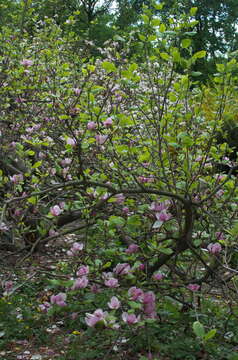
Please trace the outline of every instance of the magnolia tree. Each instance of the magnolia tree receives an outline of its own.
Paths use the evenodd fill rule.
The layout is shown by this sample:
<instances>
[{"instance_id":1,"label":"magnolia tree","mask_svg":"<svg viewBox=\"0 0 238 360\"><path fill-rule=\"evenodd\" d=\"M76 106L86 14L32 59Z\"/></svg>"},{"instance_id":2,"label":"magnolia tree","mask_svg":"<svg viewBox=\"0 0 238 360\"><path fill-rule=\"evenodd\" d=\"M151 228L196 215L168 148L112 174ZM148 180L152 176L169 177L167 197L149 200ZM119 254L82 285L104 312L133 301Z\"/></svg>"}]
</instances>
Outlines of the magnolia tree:
<instances>
[{"instance_id":1,"label":"magnolia tree","mask_svg":"<svg viewBox=\"0 0 238 360\"><path fill-rule=\"evenodd\" d=\"M118 343L118 331L133 340L138 330L150 350L147 335L151 334L152 344L160 327L160 318L169 317L171 306L179 310L201 311L203 295L211 293L217 287L231 299L234 289L229 280L237 274L230 264L237 237L237 177L233 175L234 164L229 161L230 148L226 143L217 144L217 135L222 129L224 118L231 116L237 107L233 72L238 68L234 58L225 65L220 65L211 88L200 85L192 79L200 73L191 73L190 68L198 59L206 55L204 51L192 54L190 47L195 22L192 17L197 9L191 9L190 15L177 24L171 18L171 29L167 28L146 8L139 28L126 39L121 38L102 49L103 58L86 60L83 53L75 52L74 33L63 37L58 27L49 20L41 26L35 38L23 40L4 31L1 35L4 45L1 56L2 75L0 84L2 129L1 134L1 233L11 231L13 238L34 248L41 244L52 243L59 236L69 233L79 234L81 240L76 241L67 251L68 261L62 269L69 277L68 281L54 280L55 292L48 301L40 305L42 312L68 311L74 319L80 319L82 327L105 329L114 340L114 347L124 346ZM194 321L193 329L203 342L215 336L215 328L206 333L200 321ZM219 172L219 164L228 164L230 170L225 174ZM61 225L74 221L72 226L61 229ZM8 284L7 293L12 290Z\"/></svg>"}]
</instances>

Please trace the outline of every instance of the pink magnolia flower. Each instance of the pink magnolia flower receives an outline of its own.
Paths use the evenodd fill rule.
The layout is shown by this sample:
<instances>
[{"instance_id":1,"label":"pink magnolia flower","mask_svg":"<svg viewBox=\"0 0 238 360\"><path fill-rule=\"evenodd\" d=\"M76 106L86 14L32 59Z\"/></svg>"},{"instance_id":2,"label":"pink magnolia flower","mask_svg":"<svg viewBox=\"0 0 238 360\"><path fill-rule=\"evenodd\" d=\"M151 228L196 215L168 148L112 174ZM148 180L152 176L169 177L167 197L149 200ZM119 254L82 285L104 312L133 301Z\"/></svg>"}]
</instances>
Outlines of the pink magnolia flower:
<instances>
[{"instance_id":1,"label":"pink magnolia flower","mask_svg":"<svg viewBox=\"0 0 238 360\"><path fill-rule=\"evenodd\" d=\"M60 293L56 295L52 295L50 298L51 304L55 304L59 306L63 307L67 305L65 301L66 301L66 299L67 295L64 293Z\"/></svg>"},{"instance_id":2,"label":"pink magnolia flower","mask_svg":"<svg viewBox=\"0 0 238 360\"><path fill-rule=\"evenodd\" d=\"M155 215L157 219L158 220L162 222L168 221L172 216L172 215L168 213L164 210L159 213L156 213Z\"/></svg>"},{"instance_id":3,"label":"pink magnolia flower","mask_svg":"<svg viewBox=\"0 0 238 360\"><path fill-rule=\"evenodd\" d=\"M145 269L145 264L141 263L138 265L138 270L144 271Z\"/></svg>"},{"instance_id":4,"label":"pink magnolia flower","mask_svg":"<svg viewBox=\"0 0 238 360\"><path fill-rule=\"evenodd\" d=\"M67 144L72 146L76 146L76 142L75 139L71 138L68 137L66 141Z\"/></svg>"},{"instance_id":5,"label":"pink magnolia flower","mask_svg":"<svg viewBox=\"0 0 238 360\"><path fill-rule=\"evenodd\" d=\"M50 229L48 234L50 235L48 236L55 236L59 234L58 232L53 229Z\"/></svg>"},{"instance_id":6,"label":"pink magnolia flower","mask_svg":"<svg viewBox=\"0 0 238 360\"><path fill-rule=\"evenodd\" d=\"M212 254L217 254L221 252L222 250L222 248L220 244L218 243L210 243L207 247L208 251Z\"/></svg>"},{"instance_id":7,"label":"pink magnolia flower","mask_svg":"<svg viewBox=\"0 0 238 360\"><path fill-rule=\"evenodd\" d=\"M200 285L196 284L189 284L187 287L188 289L194 292L194 291L198 291L200 289Z\"/></svg>"},{"instance_id":8,"label":"pink magnolia flower","mask_svg":"<svg viewBox=\"0 0 238 360\"><path fill-rule=\"evenodd\" d=\"M95 130L97 126L97 124L93 121L91 121L87 123L87 129L90 130Z\"/></svg>"},{"instance_id":9,"label":"pink magnolia flower","mask_svg":"<svg viewBox=\"0 0 238 360\"><path fill-rule=\"evenodd\" d=\"M103 122L104 126L107 127L111 127L113 123L112 119L110 117L108 118L104 121Z\"/></svg>"},{"instance_id":10,"label":"pink magnolia flower","mask_svg":"<svg viewBox=\"0 0 238 360\"><path fill-rule=\"evenodd\" d=\"M106 279L104 283L107 287L114 288L118 287L119 285L118 280L114 278L108 278L110 279Z\"/></svg>"},{"instance_id":11,"label":"pink magnolia flower","mask_svg":"<svg viewBox=\"0 0 238 360\"><path fill-rule=\"evenodd\" d=\"M89 266L83 265L81 265L76 274L78 277L86 275L89 273Z\"/></svg>"},{"instance_id":12,"label":"pink magnolia flower","mask_svg":"<svg viewBox=\"0 0 238 360\"><path fill-rule=\"evenodd\" d=\"M44 302L44 303L39 305L40 310L45 313L47 313L51 306L52 305L48 302Z\"/></svg>"},{"instance_id":13,"label":"pink magnolia flower","mask_svg":"<svg viewBox=\"0 0 238 360\"><path fill-rule=\"evenodd\" d=\"M62 212L62 210L58 205L54 205L56 206L51 207L50 210L51 215L55 216L59 216Z\"/></svg>"},{"instance_id":14,"label":"pink magnolia flower","mask_svg":"<svg viewBox=\"0 0 238 360\"><path fill-rule=\"evenodd\" d=\"M108 137L107 135L97 135L95 136L96 142L98 145L103 145L106 141Z\"/></svg>"},{"instance_id":15,"label":"pink magnolia flower","mask_svg":"<svg viewBox=\"0 0 238 360\"><path fill-rule=\"evenodd\" d=\"M136 244L130 244L129 247L124 251L128 254L130 254L135 253L139 251L139 246Z\"/></svg>"},{"instance_id":16,"label":"pink magnolia flower","mask_svg":"<svg viewBox=\"0 0 238 360\"><path fill-rule=\"evenodd\" d=\"M101 292L101 290L100 288L97 284L93 284L90 289L92 293L96 293L94 294L99 293Z\"/></svg>"},{"instance_id":17,"label":"pink magnolia flower","mask_svg":"<svg viewBox=\"0 0 238 360\"><path fill-rule=\"evenodd\" d=\"M24 67L29 67L33 65L33 61L29 59L24 59L21 61L21 65L26 66Z\"/></svg>"},{"instance_id":18,"label":"pink magnolia flower","mask_svg":"<svg viewBox=\"0 0 238 360\"><path fill-rule=\"evenodd\" d=\"M110 302L107 303L110 309L118 309L120 307L121 303L118 299L117 297L113 296L110 301Z\"/></svg>"},{"instance_id":19,"label":"pink magnolia flower","mask_svg":"<svg viewBox=\"0 0 238 360\"><path fill-rule=\"evenodd\" d=\"M219 240L224 240L225 238L224 233L220 232L216 232L215 235L218 241Z\"/></svg>"},{"instance_id":20,"label":"pink magnolia flower","mask_svg":"<svg viewBox=\"0 0 238 360\"><path fill-rule=\"evenodd\" d=\"M67 250L67 255L70 256L74 256L78 254L78 252L82 251L84 247L84 244L82 243L75 242L72 246L70 250L68 252Z\"/></svg>"},{"instance_id":21,"label":"pink magnolia flower","mask_svg":"<svg viewBox=\"0 0 238 360\"><path fill-rule=\"evenodd\" d=\"M158 281L163 279L164 278L164 274L159 272L154 274L153 273L153 278L154 280L158 280Z\"/></svg>"},{"instance_id":22,"label":"pink magnolia flower","mask_svg":"<svg viewBox=\"0 0 238 360\"><path fill-rule=\"evenodd\" d=\"M4 284L4 289L6 292L6 293L10 292L13 287L13 281L9 280L10 281L6 281Z\"/></svg>"},{"instance_id":23,"label":"pink magnolia flower","mask_svg":"<svg viewBox=\"0 0 238 360\"><path fill-rule=\"evenodd\" d=\"M21 174L16 174L11 177L10 178L11 181L15 184L17 184L23 181L23 175Z\"/></svg>"},{"instance_id":24,"label":"pink magnolia flower","mask_svg":"<svg viewBox=\"0 0 238 360\"><path fill-rule=\"evenodd\" d=\"M124 203L125 199L125 196L122 194L117 194L116 196L115 194L116 202L117 204L121 204Z\"/></svg>"},{"instance_id":25,"label":"pink magnolia flower","mask_svg":"<svg viewBox=\"0 0 238 360\"><path fill-rule=\"evenodd\" d=\"M122 320L129 325L131 325L139 322L140 320L140 315L136 316L135 314L130 314L126 312L123 312L122 315Z\"/></svg>"},{"instance_id":26,"label":"pink magnolia flower","mask_svg":"<svg viewBox=\"0 0 238 360\"><path fill-rule=\"evenodd\" d=\"M93 314L87 313L86 314L85 320L86 324L90 327L94 327L99 321L103 321L105 324L105 319L108 314L107 312L103 312L103 310L101 309L96 309Z\"/></svg>"},{"instance_id":27,"label":"pink magnolia flower","mask_svg":"<svg viewBox=\"0 0 238 360\"><path fill-rule=\"evenodd\" d=\"M122 210L124 214L129 214L130 211L128 207L123 207Z\"/></svg>"},{"instance_id":28,"label":"pink magnolia flower","mask_svg":"<svg viewBox=\"0 0 238 360\"><path fill-rule=\"evenodd\" d=\"M134 287L132 287L128 290L128 294L131 299L131 300L136 301L136 300L141 301L143 300L144 293L142 289Z\"/></svg>"},{"instance_id":29,"label":"pink magnolia flower","mask_svg":"<svg viewBox=\"0 0 238 360\"><path fill-rule=\"evenodd\" d=\"M143 305L144 303L143 309L146 316L146 317L154 319L155 317L156 319L156 306L155 299L156 301L155 294L151 291L144 293L143 300Z\"/></svg>"},{"instance_id":30,"label":"pink magnolia flower","mask_svg":"<svg viewBox=\"0 0 238 360\"><path fill-rule=\"evenodd\" d=\"M152 202L152 204L150 206L150 210L157 212L160 212L167 209L170 203L167 199L166 201L162 202Z\"/></svg>"},{"instance_id":31,"label":"pink magnolia flower","mask_svg":"<svg viewBox=\"0 0 238 360\"><path fill-rule=\"evenodd\" d=\"M75 95L80 95L81 91L81 89L77 88L72 89L74 90Z\"/></svg>"},{"instance_id":32,"label":"pink magnolia flower","mask_svg":"<svg viewBox=\"0 0 238 360\"><path fill-rule=\"evenodd\" d=\"M127 275L130 271L131 269L129 264L127 263L120 263L118 264L117 264L115 268L113 270L114 273L118 275Z\"/></svg>"},{"instance_id":33,"label":"pink magnolia flower","mask_svg":"<svg viewBox=\"0 0 238 360\"><path fill-rule=\"evenodd\" d=\"M76 280L73 285L71 289L73 290L77 290L82 288L86 288L88 284L88 282L89 282L87 277L85 276L83 276L77 279Z\"/></svg>"}]
</instances>

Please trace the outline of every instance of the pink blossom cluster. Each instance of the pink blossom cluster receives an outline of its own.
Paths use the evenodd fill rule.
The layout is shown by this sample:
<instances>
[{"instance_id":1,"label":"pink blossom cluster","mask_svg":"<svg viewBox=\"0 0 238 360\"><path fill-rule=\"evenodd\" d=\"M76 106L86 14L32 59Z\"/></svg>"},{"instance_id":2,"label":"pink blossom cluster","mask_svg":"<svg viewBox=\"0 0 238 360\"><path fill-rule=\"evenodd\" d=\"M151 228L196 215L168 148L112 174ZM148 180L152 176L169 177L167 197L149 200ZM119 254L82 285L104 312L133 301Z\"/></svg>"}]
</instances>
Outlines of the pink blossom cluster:
<instances>
[{"instance_id":1,"label":"pink blossom cluster","mask_svg":"<svg viewBox=\"0 0 238 360\"><path fill-rule=\"evenodd\" d=\"M86 324L90 327L94 327L98 322L104 322L102 323L106 324L106 318L108 314L107 312L103 312L103 310L101 309L96 309L93 314L87 313L86 314L85 320Z\"/></svg>"},{"instance_id":2,"label":"pink blossom cluster","mask_svg":"<svg viewBox=\"0 0 238 360\"><path fill-rule=\"evenodd\" d=\"M219 254L222 250L222 248L220 244L218 243L210 243L207 247L208 251L212 254Z\"/></svg>"},{"instance_id":3,"label":"pink blossom cluster","mask_svg":"<svg viewBox=\"0 0 238 360\"><path fill-rule=\"evenodd\" d=\"M200 289L200 285L196 284L190 284L186 287L193 292L198 291Z\"/></svg>"},{"instance_id":4,"label":"pink blossom cluster","mask_svg":"<svg viewBox=\"0 0 238 360\"><path fill-rule=\"evenodd\" d=\"M21 174L16 174L12 176L10 176L10 180L15 184L18 184L23 181L23 175Z\"/></svg>"},{"instance_id":5,"label":"pink blossom cluster","mask_svg":"<svg viewBox=\"0 0 238 360\"><path fill-rule=\"evenodd\" d=\"M129 247L124 251L128 254L130 254L135 253L139 251L139 246L136 244L130 244Z\"/></svg>"},{"instance_id":6,"label":"pink blossom cluster","mask_svg":"<svg viewBox=\"0 0 238 360\"><path fill-rule=\"evenodd\" d=\"M143 184L146 183L153 183L155 180L154 176L148 176L150 177L143 176L139 176L137 179L139 183Z\"/></svg>"},{"instance_id":7,"label":"pink blossom cluster","mask_svg":"<svg viewBox=\"0 0 238 360\"><path fill-rule=\"evenodd\" d=\"M79 254L79 252L83 250L84 246L84 244L82 243L75 242L70 249L70 250L67 251L67 255L70 256L75 256Z\"/></svg>"},{"instance_id":8,"label":"pink blossom cluster","mask_svg":"<svg viewBox=\"0 0 238 360\"><path fill-rule=\"evenodd\" d=\"M54 305L54 304L59 306L62 307L63 307L67 305L66 303L66 299L67 295L64 293L60 293L56 295L52 295L50 298L51 304Z\"/></svg>"},{"instance_id":9,"label":"pink blossom cluster","mask_svg":"<svg viewBox=\"0 0 238 360\"><path fill-rule=\"evenodd\" d=\"M156 298L154 292L150 291L146 292L145 293L142 289L134 287L132 287L128 290L128 294L131 299L132 300L141 302L143 305L143 310L146 317L149 318L155 319L156 317Z\"/></svg>"},{"instance_id":10,"label":"pink blossom cluster","mask_svg":"<svg viewBox=\"0 0 238 360\"><path fill-rule=\"evenodd\" d=\"M54 206L50 208L50 214L53 216L59 216L63 211L63 209L58 205L54 205Z\"/></svg>"}]
</instances>

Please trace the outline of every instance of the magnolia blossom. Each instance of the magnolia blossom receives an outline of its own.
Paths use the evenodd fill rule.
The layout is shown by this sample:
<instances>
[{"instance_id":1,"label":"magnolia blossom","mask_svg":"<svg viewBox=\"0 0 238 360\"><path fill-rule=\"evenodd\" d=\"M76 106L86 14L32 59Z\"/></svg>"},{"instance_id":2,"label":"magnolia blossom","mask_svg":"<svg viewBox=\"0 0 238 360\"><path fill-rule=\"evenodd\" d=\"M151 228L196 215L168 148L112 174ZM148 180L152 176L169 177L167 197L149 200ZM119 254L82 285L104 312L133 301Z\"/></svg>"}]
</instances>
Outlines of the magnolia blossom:
<instances>
[{"instance_id":1,"label":"magnolia blossom","mask_svg":"<svg viewBox=\"0 0 238 360\"><path fill-rule=\"evenodd\" d=\"M9 230L9 227L3 222L1 222L0 225L0 230L2 231Z\"/></svg>"},{"instance_id":2,"label":"magnolia blossom","mask_svg":"<svg viewBox=\"0 0 238 360\"><path fill-rule=\"evenodd\" d=\"M113 296L110 301L110 302L107 303L110 309L118 309L120 307L121 303L118 299L117 297Z\"/></svg>"},{"instance_id":3,"label":"magnolia blossom","mask_svg":"<svg viewBox=\"0 0 238 360\"><path fill-rule=\"evenodd\" d=\"M95 136L96 142L98 145L103 145L106 141L108 137L107 135L97 135Z\"/></svg>"},{"instance_id":4,"label":"magnolia blossom","mask_svg":"<svg viewBox=\"0 0 238 360\"><path fill-rule=\"evenodd\" d=\"M147 317L152 319L156 318L156 306L155 299L156 301L155 294L151 291L144 293L143 298L143 310L146 316Z\"/></svg>"},{"instance_id":5,"label":"magnolia blossom","mask_svg":"<svg viewBox=\"0 0 238 360\"><path fill-rule=\"evenodd\" d=\"M72 146L76 146L76 142L75 139L71 138L68 137L66 141L67 144Z\"/></svg>"},{"instance_id":6,"label":"magnolia blossom","mask_svg":"<svg viewBox=\"0 0 238 360\"><path fill-rule=\"evenodd\" d=\"M213 254L217 254L221 252L222 250L222 248L220 244L218 243L210 243L207 247L208 251Z\"/></svg>"},{"instance_id":7,"label":"magnolia blossom","mask_svg":"<svg viewBox=\"0 0 238 360\"><path fill-rule=\"evenodd\" d=\"M110 117L108 118L104 121L103 122L104 126L107 127L111 127L113 123L112 119Z\"/></svg>"},{"instance_id":8,"label":"magnolia blossom","mask_svg":"<svg viewBox=\"0 0 238 360\"><path fill-rule=\"evenodd\" d=\"M157 212L160 212L167 209L169 207L170 203L170 201L168 200L163 201L165 202L152 202L152 204L150 206L150 210Z\"/></svg>"},{"instance_id":9,"label":"magnolia blossom","mask_svg":"<svg viewBox=\"0 0 238 360\"><path fill-rule=\"evenodd\" d=\"M16 174L11 177L10 178L11 181L15 184L17 184L23 181L23 175L21 174Z\"/></svg>"},{"instance_id":10,"label":"magnolia blossom","mask_svg":"<svg viewBox=\"0 0 238 360\"><path fill-rule=\"evenodd\" d=\"M113 288L115 288L119 286L118 280L114 278L110 278L106 280L105 280L104 284L108 287Z\"/></svg>"},{"instance_id":11,"label":"magnolia blossom","mask_svg":"<svg viewBox=\"0 0 238 360\"><path fill-rule=\"evenodd\" d=\"M216 235L217 240L224 240L225 238L224 233L220 232L215 232L215 237Z\"/></svg>"},{"instance_id":12,"label":"magnolia blossom","mask_svg":"<svg viewBox=\"0 0 238 360\"><path fill-rule=\"evenodd\" d=\"M29 67L33 65L33 61L29 59L24 59L21 61L21 65L26 66L24 67Z\"/></svg>"},{"instance_id":13,"label":"magnolia blossom","mask_svg":"<svg viewBox=\"0 0 238 360\"><path fill-rule=\"evenodd\" d=\"M131 269L129 264L127 263L120 263L118 264L117 264L115 268L113 270L114 273L118 275L127 275L130 271Z\"/></svg>"},{"instance_id":14,"label":"magnolia blossom","mask_svg":"<svg viewBox=\"0 0 238 360\"><path fill-rule=\"evenodd\" d=\"M136 301L136 300L141 301L143 300L144 293L142 289L134 287L132 287L128 290L128 294L131 299L131 300Z\"/></svg>"},{"instance_id":15,"label":"magnolia blossom","mask_svg":"<svg viewBox=\"0 0 238 360\"><path fill-rule=\"evenodd\" d=\"M167 210L164 210L159 213L156 213L155 215L157 220L161 221L162 222L168 221L168 220L173 216L165 211Z\"/></svg>"},{"instance_id":16,"label":"magnolia blossom","mask_svg":"<svg viewBox=\"0 0 238 360\"><path fill-rule=\"evenodd\" d=\"M82 251L84 247L84 244L82 243L75 242L72 246L68 252L67 250L67 255L70 256L74 256L78 254L78 252Z\"/></svg>"},{"instance_id":17,"label":"magnolia blossom","mask_svg":"<svg viewBox=\"0 0 238 360\"><path fill-rule=\"evenodd\" d=\"M124 195L120 193L120 194L115 195L116 201L117 204L121 204L124 203L125 199L125 196Z\"/></svg>"},{"instance_id":18,"label":"magnolia blossom","mask_svg":"<svg viewBox=\"0 0 238 360\"><path fill-rule=\"evenodd\" d=\"M164 274L159 272L154 274L153 275L153 279L156 280L162 280L164 278Z\"/></svg>"},{"instance_id":19,"label":"magnolia blossom","mask_svg":"<svg viewBox=\"0 0 238 360\"><path fill-rule=\"evenodd\" d=\"M62 213L62 209L57 205L54 206L50 208L50 212L52 216L58 216Z\"/></svg>"},{"instance_id":20,"label":"magnolia blossom","mask_svg":"<svg viewBox=\"0 0 238 360\"><path fill-rule=\"evenodd\" d=\"M87 277L85 276L83 276L77 279L76 280L73 285L71 289L73 290L77 290L82 288L86 288L88 284L88 282L89 282Z\"/></svg>"},{"instance_id":21,"label":"magnolia blossom","mask_svg":"<svg viewBox=\"0 0 238 360\"><path fill-rule=\"evenodd\" d=\"M11 291L13 287L13 281L9 280L10 281L6 281L4 284L4 289L6 292L7 293Z\"/></svg>"},{"instance_id":22,"label":"magnolia blossom","mask_svg":"<svg viewBox=\"0 0 238 360\"><path fill-rule=\"evenodd\" d=\"M190 284L186 287L190 290L193 291L198 291L200 289L200 285L196 284Z\"/></svg>"},{"instance_id":23,"label":"magnolia blossom","mask_svg":"<svg viewBox=\"0 0 238 360\"><path fill-rule=\"evenodd\" d=\"M53 229L50 229L48 234L50 235L48 236L55 236L59 234L58 232Z\"/></svg>"},{"instance_id":24,"label":"magnolia blossom","mask_svg":"<svg viewBox=\"0 0 238 360\"><path fill-rule=\"evenodd\" d=\"M91 121L87 123L87 129L90 130L95 130L97 126L97 124L93 121Z\"/></svg>"},{"instance_id":25,"label":"magnolia blossom","mask_svg":"<svg viewBox=\"0 0 238 360\"><path fill-rule=\"evenodd\" d=\"M94 327L99 321L103 321L105 324L105 318L107 317L108 313L103 311L102 309L96 309L93 314L87 313L86 314L85 320L86 324L90 327Z\"/></svg>"},{"instance_id":26,"label":"magnolia blossom","mask_svg":"<svg viewBox=\"0 0 238 360\"><path fill-rule=\"evenodd\" d=\"M67 305L65 301L66 301L66 297L67 297L65 293L60 293L56 295L52 295L50 298L51 304L55 304L59 306L63 307Z\"/></svg>"},{"instance_id":27,"label":"magnolia blossom","mask_svg":"<svg viewBox=\"0 0 238 360\"><path fill-rule=\"evenodd\" d=\"M130 254L135 253L139 251L139 246L136 244L130 244L129 247L124 251L128 254Z\"/></svg>"},{"instance_id":28,"label":"magnolia blossom","mask_svg":"<svg viewBox=\"0 0 238 360\"><path fill-rule=\"evenodd\" d=\"M126 323L130 325L137 323L140 321L140 315L136 316L135 314L130 314L126 312L123 312L122 315L122 320Z\"/></svg>"},{"instance_id":29,"label":"magnolia blossom","mask_svg":"<svg viewBox=\"0 0 238 360\"><path fill-rule=\"evenodd\" d=\"M74 90L75 95L80 95L81 91L81 89L77 88L72 89Z\"/></svg>"},{"instance_id":30,"label":"magnolia blossom","mask_svg":"<svg viewBox=\"0 0 238 360\"><path fill-rule=\"evenodd\" d=\"M85 275L87 275L89 272L89 266L83 265L81 265L76 274L78 277Z\"/></svg>"},{"instance_id":31,"label":"magnolia blossom","mask_svg":"<svg viewBox=\"0 0 238 360\"><path fill-rule=\"evenodd\" d=\"M44 302L44 303L39 305L40 310L45 313L47 313L51 306L52 305L48 302Z\"/></svg>"},{"instance_id":32,"label":"magnolia blossom","mask_svg":"<svg viewBox=\"0 0 238 360\"><path fill-rule=\"evenodd\" d=\"M138 268L138 270L144 271L145 269L145 264L141 263L140 263L137 268Z\"/></svg>"}]
</instances>

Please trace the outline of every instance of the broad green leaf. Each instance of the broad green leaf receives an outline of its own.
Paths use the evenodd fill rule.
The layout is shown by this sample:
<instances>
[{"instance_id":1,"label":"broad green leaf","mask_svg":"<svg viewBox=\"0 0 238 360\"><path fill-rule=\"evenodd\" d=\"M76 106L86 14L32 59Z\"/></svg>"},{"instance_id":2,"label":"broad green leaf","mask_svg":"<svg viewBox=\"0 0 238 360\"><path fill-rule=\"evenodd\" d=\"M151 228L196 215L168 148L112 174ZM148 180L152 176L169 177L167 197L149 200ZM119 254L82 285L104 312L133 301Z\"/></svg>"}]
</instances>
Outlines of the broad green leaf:
<instances>
[{"instance_id":1,"label":"broad green leaf","mask_svg":"<svg viewBox=\"0 0 238 360\"><path fill-rule=\"evenodd\" d=\"M159 28L159 31L162 33L166 31L166 27L165 24L161 24Z\"/></svg>"},{"instance_id":2,"label":"broad green leaf","mask_svg":"<svg viewBox=\"0 0 238 360\"><path fill-rule=\"evenodd\" d=\"M181 41L181 44L182 48L188 48L191 44L191 39L186 39L188 38L184 39Z\"/></svg>"},{"instance_id":3,"label":"broad green leaf","mask_svg":"<svg viewBox=\"0 0 238 360\"><path fill-rule=\"evenodd\" d=\"M196 336L202 339L203 339L205 335L205 331L204 327L199 321L195 321L193 324L193 330Z\"/></svg>"},{"instance_id":4,"label":"broad green leaf","mask_svg":"<svg viewBox=\"0 0 238 360\"><path fill-rule=\"evenodd\" d=\"M169 248L160 248L159 251L160 252L164 254L169 255L173 253L173 250Z\"/></svg>"},{"instance_id":5,"label":"broad green leaf","mask_svg":"<svg viewBox=\"0 0 238 360\"><path fill-rule=\"evenodd\" d=\"M144 14L141 16L145 24L148 24L149 22L149 17L146 15Z\"/></svg>"},{"instance_id":6,"label":"broad green leaf","mask_svg":"<svg viewBox=\"0 0 238 360\"><path fill-rule=\"evenodd\" d=\"M204 337L204 340L207 341L213 338L216 334L217 330L215 329L210 330Z\"/></svg>"},{"instance_id":7,"label":"broad green leaf","mask_svg":"<svg viewBox=\"0 0 238 360\"><path fill-rule=\"evenodd\" d=\"M108 61L104 61L102 64L103 69L107 71L108 73L113 72L117 71L116 70L116 68L114 64Z\"/></svg>"},{"instance_id":8,"label":"broad green leaf","mask_svg":"<svg viewBox=\"0 0 238 360\"><path fill-rule=\"evenodd\" d=\"M169 54L168 54L164 52L162 52L161 54L160 52L160 57L164 60L169 60L170 58Z\"/></svg>"},{"instance_id":9,"label":"broad green leaf","mask_svg":"<svg viewBox=\"0 0 238 360\"><path fill-rule=\"evenodd\" d=\"M201 50L201 51L196 52L193 56L194 59L198 59L203 58L206 56L206 51L205 50Z\"/></svg>"},{"instance_id":10,"label":"broad green leaf","mask_svg":"<svg viewBox=\"0 0 238 360\"><path fill-rule=\"evenodd\" d=\"M160 19L153 19L151 22L152 26L156 26L155 27L160 25L161 22Z\"/></svg>"},{"instance_id":11,"label":"broad green leaf","mask_svg":"<svg viewBox=\"0 0 238 360\"><path fill-rule=\"evenodd\" d=\"M195 16L196 13L198 9L197 7L192 7L190 10L190 14L191 16Z\"/></svg>"},{"instance_id":12,"label":"broad green leaf","mask_svg":"<svg viewBox=\"0 0 238 360\"><path fill-rule=\"evenodd\" d=\"M225 65L223 64L216 64L217 71L220 71L218 72L223 73L225 70Z\"/></svg>"},{"instance_id":13,"label":"broad green leaf","mask_svg":"<svg viewBox=\"0 0 238 360\"><path fill-rule=\"evenodd\" d=\"M42 161L37 161L39 162L34 163L32 167L32 169L34 169L40 167L42 165Z\"/></svg>"}]
</instances>

